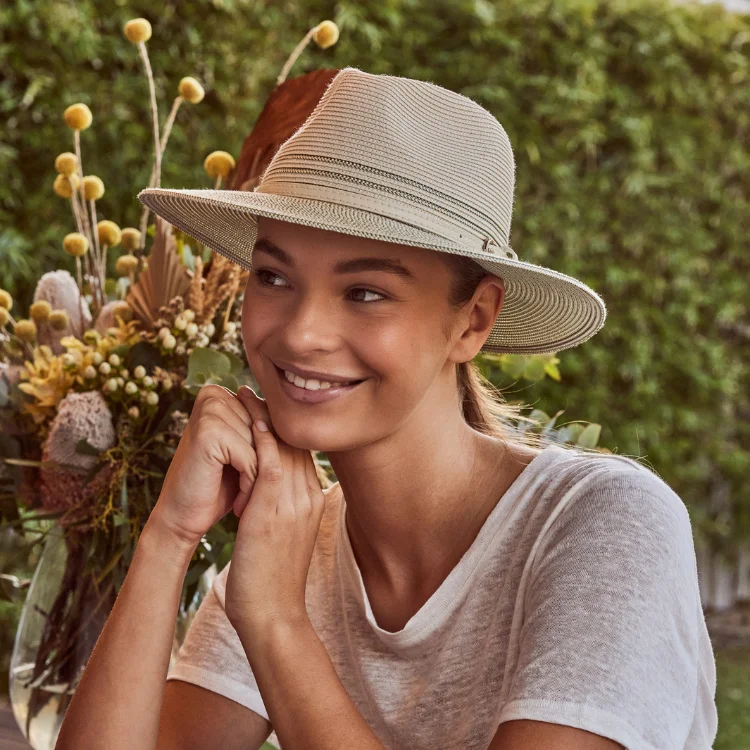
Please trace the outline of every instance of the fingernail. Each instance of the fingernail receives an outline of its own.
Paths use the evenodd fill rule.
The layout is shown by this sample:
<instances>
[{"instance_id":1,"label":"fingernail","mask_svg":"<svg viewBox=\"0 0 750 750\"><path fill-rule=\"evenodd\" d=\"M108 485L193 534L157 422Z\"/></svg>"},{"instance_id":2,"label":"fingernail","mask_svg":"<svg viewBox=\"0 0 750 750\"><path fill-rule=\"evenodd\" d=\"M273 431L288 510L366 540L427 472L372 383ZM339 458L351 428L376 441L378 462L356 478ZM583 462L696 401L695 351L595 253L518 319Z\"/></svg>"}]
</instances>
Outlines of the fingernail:
<instances>
[{"instance_id":1,"label":"fingernail","mask_svg":"<svg viewBox=\"0 0 750 750\"><path fill-rule=\"evenodd\" d=\"M268 431L268 427L266 423L262 420L255 420L254 423L258 430L264 432Z\"/></svg>"}]
</instances>

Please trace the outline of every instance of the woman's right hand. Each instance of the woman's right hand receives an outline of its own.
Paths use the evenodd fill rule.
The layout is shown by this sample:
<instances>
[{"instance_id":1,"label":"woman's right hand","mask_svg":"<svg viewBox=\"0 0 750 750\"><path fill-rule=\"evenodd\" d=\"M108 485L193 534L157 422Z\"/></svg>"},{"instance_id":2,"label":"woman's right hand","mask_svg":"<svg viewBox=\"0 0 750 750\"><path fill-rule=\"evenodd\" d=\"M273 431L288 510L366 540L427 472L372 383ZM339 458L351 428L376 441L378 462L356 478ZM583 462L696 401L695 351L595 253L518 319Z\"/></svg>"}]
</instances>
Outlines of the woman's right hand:
<instances>
[{"instance_id":1,"label":"woman's right hand","mask_svg":"<svg viewBox=\"0 0 750 750\"><path fill-rule=\"evenodd\" d=\"M229 389L216 385L205 385L199 390L193 409L165 478L159 498L151 514L182 541L197 545L205 534L232 508L239 518L248 501L258 473L258 462L251 430L252 419L240 400Z\"/></svg>"}]
</instances>

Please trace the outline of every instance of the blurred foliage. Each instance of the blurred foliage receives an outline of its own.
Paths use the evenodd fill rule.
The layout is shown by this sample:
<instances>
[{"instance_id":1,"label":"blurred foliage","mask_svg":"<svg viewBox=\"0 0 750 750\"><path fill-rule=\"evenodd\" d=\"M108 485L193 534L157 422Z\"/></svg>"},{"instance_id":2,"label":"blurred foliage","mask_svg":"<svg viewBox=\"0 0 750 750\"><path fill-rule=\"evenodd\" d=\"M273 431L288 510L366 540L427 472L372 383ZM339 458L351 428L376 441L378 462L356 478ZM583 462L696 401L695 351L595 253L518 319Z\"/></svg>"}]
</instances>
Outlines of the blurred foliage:
<instances>
[{"instance_id":1,"label":"blurred foliage","mask_svg":"<svg viewBox=\"0 0 750 750\"><path fill-rule=\"evenodd\" d=\"M0 144L0 280L26 305L39 273L67 263L59 249L63 235L73 229L67 202L52 194L55 155L73 147L72 134L61 119L65 106L82 100L92 108L95 123L82 134L84 174L99 174L108 189L97 210L122 226L137 226L141 207L135 195L148 181L152 156L147 84L136 49L123 38L122 23L139 15L149 19L155 32L148 43L163 122L181 76L194 75L207 89L203 103L182 106L165 155L161 184L166 187L209 187L201 165L207 152L221 148L237 156L288 54L309 27L329 17L341 28L340 42L326 51L311 46L291 71L292 76L320 67L356 66L367 71L425 79L467 95L490 110L505 125L516 154L517 186L511 243L522 260L545 265L583 280L603 296L610 314L604 329L583 346L561 353L559 373L564 389L550 376L507 392L553 414L558 410L603 425L600 443L619 453L644 457L689 505L696 530L723 539L750 535L750 370L747 299L749 211L750 19L714 5L673 4L664 0L430 0L341 0L335 3L308 0L167 2L16 0L0 8L0 105L5 123ZM498 385L513 386L498 362L484 364Z\"/></svg>"}]
</instances>

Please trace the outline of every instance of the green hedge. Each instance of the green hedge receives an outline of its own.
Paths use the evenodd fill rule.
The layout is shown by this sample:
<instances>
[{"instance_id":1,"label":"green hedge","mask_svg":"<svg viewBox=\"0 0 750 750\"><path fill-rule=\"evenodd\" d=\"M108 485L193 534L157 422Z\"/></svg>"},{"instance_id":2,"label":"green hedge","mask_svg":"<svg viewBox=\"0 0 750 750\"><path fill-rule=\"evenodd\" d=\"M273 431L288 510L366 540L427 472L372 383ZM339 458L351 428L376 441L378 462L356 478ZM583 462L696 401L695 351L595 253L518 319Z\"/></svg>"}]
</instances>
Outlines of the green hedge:
<instances>
[{"instance_id":1,"label":"green hedge","mask_svg":"<svg viewBox=\"0 0 750 750\"><path fill-rule=\"evenodd\" d=\"M82 134L84 172L99 174L108 190L99 207L122 226L139 223L138 190L146 184L152 162L147 86L137 51L121 34L124 21L145 15L155 28L149 44L163 122L182 76L193 75L205 84L208 97L196 107L182 106L167 151L161 184L167 187L210 187L201 165L207 152L221 148L237 155L288 54L311 26L329 17L342 29L339 43L325 52L309 46L290 75L314 68L356 66L368 71L426 79L468 95L491 110L508 130L517 158L517 190L511 243L521 258L577 276L598 291L609 305L606 328L583 346L561 354L562 386L548 380L513 394L552 413L564 407L564 417L602 423L601 444L621 453L644 456L688 504L699 532L750 537L749 377L747 287L750 270L748 202L750 83L750 22L719 7L661 2L422 0L244 2L237 0L165 4L161 16L146 2L18 0L0 11L2 40L0 102L6 124L0 150L0 281L27 302L36 275L65 262L59 249L63 234L74 229L67 204L52 193L55 155L73 146L61 114L67 105L84 100L94 112L94 125ZM730 500L720 508L710 499L726 486Z\"/></svg>"}]
</instances>

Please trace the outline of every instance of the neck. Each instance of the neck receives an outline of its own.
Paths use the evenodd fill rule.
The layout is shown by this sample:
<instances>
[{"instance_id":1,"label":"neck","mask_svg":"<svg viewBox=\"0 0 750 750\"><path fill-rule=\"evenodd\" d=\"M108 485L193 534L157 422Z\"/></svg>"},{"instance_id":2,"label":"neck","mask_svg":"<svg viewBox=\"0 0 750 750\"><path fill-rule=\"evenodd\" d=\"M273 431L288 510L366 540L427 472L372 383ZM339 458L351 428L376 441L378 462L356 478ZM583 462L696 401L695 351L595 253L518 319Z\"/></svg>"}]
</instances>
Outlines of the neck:
<instances>
[{"instance_id":1,"label":"neck","mask_svg":"<svg viewBox=\"0 0 750 750\"><path fill-rule=\"evenodd\" d=\"M376 581L386 589L404 594L420 591L445 578L471 544L502 493L503 478L508 476L507 464L518 464L513 458L504 458L507 452L500 439L483 435L470 427L458 411L447 410L433 416L433 423L427 427L416 418L403 424L400 430L379 441L349 451L328 454L345 499L347 531L364 580Z\"/></svg>"}]
</instances>

